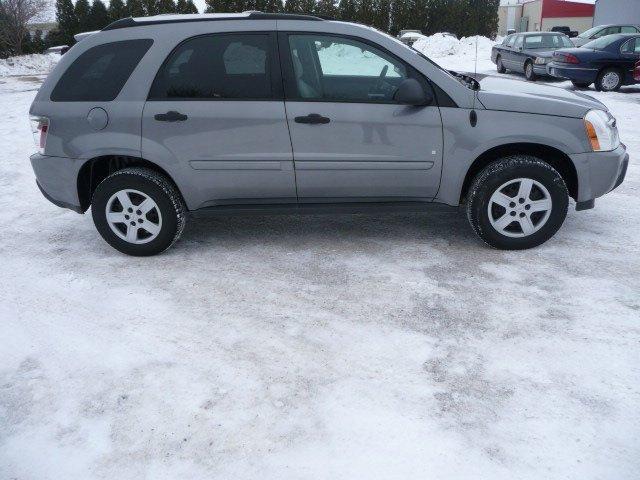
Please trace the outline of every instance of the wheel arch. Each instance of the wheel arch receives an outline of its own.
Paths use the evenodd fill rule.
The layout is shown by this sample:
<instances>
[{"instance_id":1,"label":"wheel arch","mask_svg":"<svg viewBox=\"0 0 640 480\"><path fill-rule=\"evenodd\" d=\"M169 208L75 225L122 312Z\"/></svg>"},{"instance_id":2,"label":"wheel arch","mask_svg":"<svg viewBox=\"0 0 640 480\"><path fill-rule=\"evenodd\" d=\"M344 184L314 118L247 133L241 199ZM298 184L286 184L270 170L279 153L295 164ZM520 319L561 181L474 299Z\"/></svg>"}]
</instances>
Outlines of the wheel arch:
<instances>
[{"instance_id":1,"label":"wheel arch","mask_svg":"<svg viewBox=\"0 0 640 480\"><path fill-rule=\"evenodd\" d=\"M479 155L472 163L468 169L465 175L460 194L460 203L464 202L470 186L476 175L484 168L492 162L501 158L519 154L524 155L530 155L540 159L550 165L558 171L567 186L570 195L574 200L578 198L578 178L576 169L573 162L569 156L557 148L542 144L532 143L512 143L493 147Z\"/></svg>"},{"instance_id":2,"label":"wheel arch","mask_svg":"<svg viewBox=\"0 0 640 480\"><path fill-rule=\"evenodd\" d=\"M140 157L121 155L104 155L89 159L83 163L78 173L77 180L77 190L81 208L83 212L87 210L91 204L91 200L94 192L99 183L113 173L119 170L130 167L143 167L157 172L163 175L173 184L184 200L183 194L172 176L164 169L155 163Z\"/></svg>"}]
</instances>

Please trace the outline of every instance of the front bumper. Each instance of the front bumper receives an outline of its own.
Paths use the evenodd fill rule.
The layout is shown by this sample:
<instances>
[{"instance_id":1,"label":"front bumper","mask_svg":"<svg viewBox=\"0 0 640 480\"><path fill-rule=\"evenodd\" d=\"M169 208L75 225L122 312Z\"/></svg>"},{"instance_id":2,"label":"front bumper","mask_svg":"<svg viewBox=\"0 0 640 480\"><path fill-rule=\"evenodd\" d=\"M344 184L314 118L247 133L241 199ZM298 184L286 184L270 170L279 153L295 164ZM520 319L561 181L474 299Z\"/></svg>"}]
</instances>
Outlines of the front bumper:
<instances>
[{"instance_id":1,"label":"front bumper","mask_svg":"<svg viewBox=\"0 0 640 480\"><path fill-rule=\"evenodd\" d=\"M629 156L623 143L618 148L609 152L593 152L578 154L574 154L570 156L576 168L578 179L578 197L576 200L578 204L586 205L591 203L594 199L603 195L618 187L624 180L629 162Z\"/></svg>"},{"instance_id":2,"label":"front bumper","mask_svg":"<svg viewBox=\"0 0 640 480\"><path fill-rule=\"evenodd\" d=\"M47 200L60 207L70 209L79 213L83 213L78 196L77 179L81 162L80 160L61 157L46 156L39 154L33 154L30 159L36 178L37 185Z\"/></svg>"},{"instance_id":3,"label":"front bumper","mask_svg":"<svg viewBox=\"0 0 640 480\"><path fill-rule=\"evenodd\" d=\"M546 65L540 65L534 64L533 69L534 73L539 76L549 76L549 75L547 71Z\"/></svg>"}]
</instances>

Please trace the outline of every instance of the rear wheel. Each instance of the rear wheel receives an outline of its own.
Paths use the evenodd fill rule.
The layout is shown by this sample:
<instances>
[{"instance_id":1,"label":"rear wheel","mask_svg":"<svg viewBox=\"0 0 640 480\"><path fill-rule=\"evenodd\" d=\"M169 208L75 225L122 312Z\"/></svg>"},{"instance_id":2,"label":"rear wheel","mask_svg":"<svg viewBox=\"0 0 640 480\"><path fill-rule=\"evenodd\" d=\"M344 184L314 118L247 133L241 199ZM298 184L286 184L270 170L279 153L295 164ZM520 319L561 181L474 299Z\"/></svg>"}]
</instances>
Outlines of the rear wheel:
<instances>
[{"instance_id":1,"label":"rear wheel","mask_svg":"<svg viewBox=\"0 0 640 480\"><path fill-rule=\"evenodd\" d=\"M622 85L623 79L622 75L620 71L614 68L608 68L610 69L605 69L599 73L595 83L596 90L605 92L618 90Z\"/></svg>"},{"instance_id":2,"label":"rear wheel","mask_svg":"<svg viewBox=\"0 0 640 480\"><path fill-rule=\"evenodd\" d=\"M98 185L92 199L92 215L95 226L103 238L114 248L125 254L137 256L148 256L158 254L170 247L180 236L184 228L186 208L180 195L174 185L164 176L152 170L144 168L127 168L111 174Z\"/></svg>"},{"instance_id":3,"label":"rear wheel","mask_svg":"<svg viewBox=\"0 0 640 480\"><path fill-rule=\"evenodd\" d=\"M498 55L496 59L497 72L500 73L505 73L506 71L506 69L503 64L502 59L500 55Z\"/></svg>"},{"instance_id":4,"label":"rear wheel","mask_svg":"<svg viewBox=\"0 0 640 480\"><path fill-rule=\"evenodd\" d=\"M572 80L573 81L571 81L574 86L574 87L582 89L587 88L590 86L590 83L584 82L580 82Z\"/></svg>"},{"instance_id":5,"label":"rear wheel","mask_svg":"<svg viewBox=\"0 0 640 480\"><path fill-rule=\"evenodd\" d=\"M533 62L529 59L525 64L524 68L525 76L528 80L532 81L536 81L537 77L537 76L534 71Z\"/></svg>"},{"instance_id":6,"label":"rear wheel","mask_svg":"<svg viewBox=\"0 0 640 480\"><path fill-rule=\"evenodd\" d=\"M523 155L518 155L493 162L477 175L470 186L467 205L467 215L473 229L480 238L492 247L509 250L527 249L540 245L552 237L560 227L566 217L568 206L568 191L560 174L548 164L537 158Z\"/></svg>"}]
</instances>

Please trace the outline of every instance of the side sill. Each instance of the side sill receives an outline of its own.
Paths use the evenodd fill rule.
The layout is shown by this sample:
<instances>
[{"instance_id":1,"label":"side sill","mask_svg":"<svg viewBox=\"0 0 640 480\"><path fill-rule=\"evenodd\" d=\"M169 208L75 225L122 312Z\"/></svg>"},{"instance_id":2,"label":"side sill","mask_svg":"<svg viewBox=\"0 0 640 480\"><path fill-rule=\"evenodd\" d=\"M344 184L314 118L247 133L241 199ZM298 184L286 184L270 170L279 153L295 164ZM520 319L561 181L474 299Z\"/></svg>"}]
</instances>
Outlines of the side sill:
<instances>
[{"instance_id":1,"label":"side sill","mask_svg":"<svg viewBox=\"0 0 640 480\"><path fill-rule=\"evenodd\" d=\"M235 215L239 214L256 215L281 214L341 214L411 212L423 212L437 210L453 212L457 211L457 207L448 206L444 204L427 201L422 202L416 201L414 202L353 202L331 203L304 203L282 204L234 205L212 206L190 211L189 215L194 218L204 218L214 216Z\"/></svg>"}]
</instances>

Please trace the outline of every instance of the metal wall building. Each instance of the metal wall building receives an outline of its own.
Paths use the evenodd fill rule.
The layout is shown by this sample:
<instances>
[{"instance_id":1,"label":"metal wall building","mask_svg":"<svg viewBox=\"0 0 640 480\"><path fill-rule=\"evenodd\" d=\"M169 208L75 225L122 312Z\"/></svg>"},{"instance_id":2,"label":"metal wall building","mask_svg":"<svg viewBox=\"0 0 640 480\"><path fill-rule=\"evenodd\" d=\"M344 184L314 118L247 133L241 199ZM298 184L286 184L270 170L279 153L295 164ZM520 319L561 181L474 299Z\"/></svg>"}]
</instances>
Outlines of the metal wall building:
<instances>
[{"instance_id":1,"label":"metal wall building","mask_svg":"<svg viewBox=\"0 0 640 480\"><path fill-rule=\"evenodd\" d=\"M596 0L594 18L594 25L613 24L631 24L640 25L640 0Z\"/></svg>"}]
</instances>

